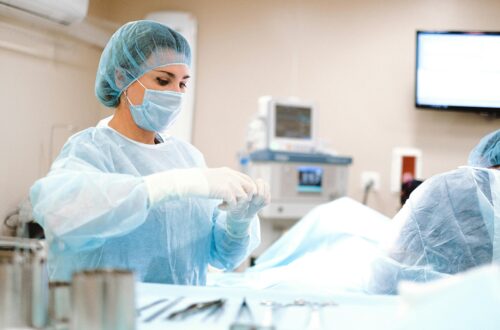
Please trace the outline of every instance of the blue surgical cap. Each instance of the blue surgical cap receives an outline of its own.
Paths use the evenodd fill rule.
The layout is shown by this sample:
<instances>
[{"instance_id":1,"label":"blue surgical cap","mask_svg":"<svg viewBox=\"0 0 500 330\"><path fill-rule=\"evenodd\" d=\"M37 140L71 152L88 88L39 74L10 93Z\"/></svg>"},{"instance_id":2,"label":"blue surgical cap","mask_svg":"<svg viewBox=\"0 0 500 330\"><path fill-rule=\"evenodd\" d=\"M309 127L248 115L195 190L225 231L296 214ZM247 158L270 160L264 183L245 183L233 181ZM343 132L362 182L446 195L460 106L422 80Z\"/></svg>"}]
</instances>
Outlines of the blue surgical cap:
<instances>
[{"instance_id":1,"label":"blue surgical cap","mask_svg":"<svg viewBox=\"0 0 500 330\"><path fill-rule=\"evenodd\" d=\"M468 163L471 166L482 167L487 168L500 165L500 129L489 134L482 138L478 145L472 150L469 156Z\"/></svg>"},{"instance_id":2,"label":"blue surgical cap","mask_svg":"<svg viewBox=\"0 0 500 330\"><path fill-rule=\"evenodd\" d=\"M184 37L175 31L162 24L152 21L142 20L127 23L121 27L114 33L103 51L96 76L95 89L96 96L102 104L108 107L116 107L119 103L119 98L121 94L128 86L147 72L155 68L172 64L184 64L190 67L191 57L190 46Z\"/></svg>"}]
</instances>

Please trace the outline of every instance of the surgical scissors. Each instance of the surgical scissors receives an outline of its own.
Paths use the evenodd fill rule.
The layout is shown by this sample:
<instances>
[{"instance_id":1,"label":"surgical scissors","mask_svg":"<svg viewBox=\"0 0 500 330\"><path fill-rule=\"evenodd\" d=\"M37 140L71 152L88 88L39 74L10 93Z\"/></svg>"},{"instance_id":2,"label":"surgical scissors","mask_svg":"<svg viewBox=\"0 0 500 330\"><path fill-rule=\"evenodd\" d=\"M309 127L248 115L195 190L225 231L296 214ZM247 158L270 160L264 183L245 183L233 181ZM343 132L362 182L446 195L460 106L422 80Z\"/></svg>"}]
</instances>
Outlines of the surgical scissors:
<instances>
[{"instance_id":1,"label":"surgical scissors","mask_svg":"<svg viewBox=\"0 0 500 330\"><path fill-rule=\"evenodd\" d=\"M269 300L261 301L261 305L269 307L273 310L281 308L306 306L310 308L310 315L309 320L307 324L306 330L314 330L321 329L320 309L324 307L333 306L338 306L338 304L332 301L321 302L309 301L302 299L297 299L292 302L288 303L281 303Z\"/></svg>"}]
</instances>

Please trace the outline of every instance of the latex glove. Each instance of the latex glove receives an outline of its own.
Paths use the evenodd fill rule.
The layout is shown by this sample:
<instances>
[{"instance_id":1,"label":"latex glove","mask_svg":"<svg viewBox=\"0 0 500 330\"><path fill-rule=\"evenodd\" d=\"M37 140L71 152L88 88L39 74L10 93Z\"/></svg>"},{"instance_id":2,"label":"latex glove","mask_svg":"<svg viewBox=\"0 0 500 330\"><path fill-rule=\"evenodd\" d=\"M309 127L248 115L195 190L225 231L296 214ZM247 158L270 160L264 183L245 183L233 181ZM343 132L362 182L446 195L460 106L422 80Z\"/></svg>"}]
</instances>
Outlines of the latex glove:
<instances>
[{"instance_id":1,"label":"latex glove","mask_svg":"<svg viewBox=\"0 0 500 330\"><path fill-rule=\"evenodd\" d=\"M236 207L237 203L241 201L250 201L257 191L257 186L251 178L244 174L228 168L211 168L207 169L199 168L171 170L154 174L144 177L145 182L148 190L150 202L153 204L164 199L177 199L189 197L198 197L216 199L222 199L224 203L231 207Z\"/></svg>"},{"instance_id":2,"label":"latex glove","mask_svg":"<svg viewBox=\"0 0 500 330\"><path fill-rule=\"evenodd\" d=\"M232 237L239 238L243 238L247 236L249 227L252 220L262 208L270 203L270 192L269 185L264 181L258 178L255 182L257 187L257 191L250 201L246 201L242 200L232 207L228 205L227 210L226 225L227 231Z\"/></svg>"}]
</instances>

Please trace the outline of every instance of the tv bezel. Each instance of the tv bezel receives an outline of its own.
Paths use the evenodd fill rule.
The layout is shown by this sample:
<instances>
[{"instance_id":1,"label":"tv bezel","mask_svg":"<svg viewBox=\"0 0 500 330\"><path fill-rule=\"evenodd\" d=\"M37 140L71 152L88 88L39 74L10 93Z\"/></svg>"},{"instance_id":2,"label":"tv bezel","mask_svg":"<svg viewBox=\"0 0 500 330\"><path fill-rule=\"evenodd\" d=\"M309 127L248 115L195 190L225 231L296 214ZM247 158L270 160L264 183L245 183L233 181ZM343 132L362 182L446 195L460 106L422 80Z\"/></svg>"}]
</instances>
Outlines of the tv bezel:
<instances>
[{"instance_id":1,"label":"tv bezel","mask_svg":"<svg viewBox=\"0 0 500 330\"><path fill-rule=\"evenodd\" d=\"M500 117L500 107L481 107L467 106L445 105L419 104L417 100L418 84L418 75L419 53L419 35L424 34L432 34L439 35L437 34L456 35L491 35L500 36L500 31L496 32L492 31L477 31L473 30L467 31L445 30L441 31L437 30L416 30L415 51L415 68L414 75L415 73L414 82L414 104L417 109L448 111L471 112L475 112L490 116Z\"/></svg>"}]
</instances>

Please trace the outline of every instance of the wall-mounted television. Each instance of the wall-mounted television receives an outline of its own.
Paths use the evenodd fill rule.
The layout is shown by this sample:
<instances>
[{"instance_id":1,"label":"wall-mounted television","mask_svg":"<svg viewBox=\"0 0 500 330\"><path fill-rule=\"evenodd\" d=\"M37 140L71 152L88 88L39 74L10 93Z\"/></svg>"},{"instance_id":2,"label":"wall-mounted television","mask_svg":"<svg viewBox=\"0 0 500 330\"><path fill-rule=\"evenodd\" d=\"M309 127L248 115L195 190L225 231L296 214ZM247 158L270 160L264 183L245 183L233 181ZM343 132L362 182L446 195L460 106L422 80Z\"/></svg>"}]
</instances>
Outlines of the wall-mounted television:
<instances>
[{"instance_id":1,"label":"wall-mounted television","mask_svg":"<svg viewBox=\"0 0 500 330\"><path fill-rule=\"evenodd\" d=\"M417 31L416 38L415 107L420 108L427 108L444 110L475 111L492 115L496 117L500 116L500 32L432 31Z\"/></svg>"}]
</instances>

